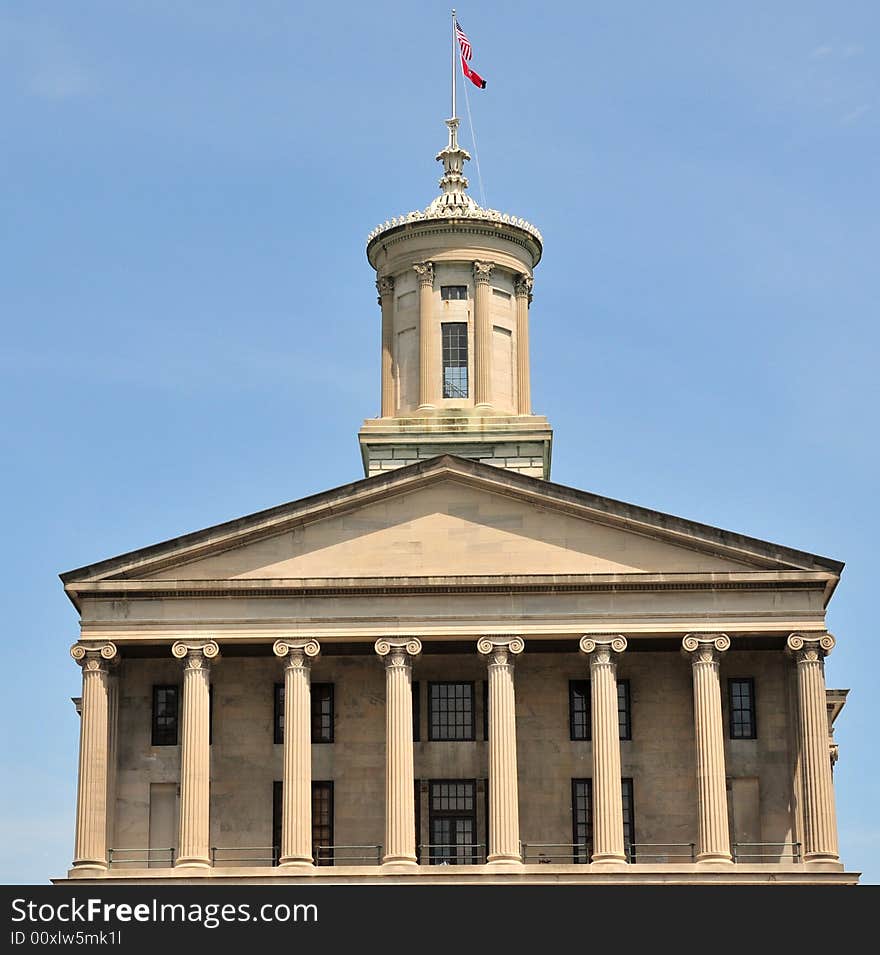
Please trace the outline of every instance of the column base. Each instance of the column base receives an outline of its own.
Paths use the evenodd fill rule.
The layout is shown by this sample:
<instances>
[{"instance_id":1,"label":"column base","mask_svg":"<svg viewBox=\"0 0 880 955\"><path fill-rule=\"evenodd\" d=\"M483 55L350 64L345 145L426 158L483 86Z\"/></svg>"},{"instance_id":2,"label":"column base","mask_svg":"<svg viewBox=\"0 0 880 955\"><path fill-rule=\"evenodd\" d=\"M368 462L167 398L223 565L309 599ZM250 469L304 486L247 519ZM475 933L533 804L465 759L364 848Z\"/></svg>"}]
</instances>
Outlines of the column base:
<instances>
[{"instance_id":1,"label":"column base","mask_svg":"<svg viewBox=\"0 0 880 955\"><path fill-rule=\"evenodd\" d=\"M212 868L211 860L200 858L180 858L175 861L174 866L175 869L182 868L187 868L208 869Z\"/></svg>"},{"instance_id":2,"label":"column base","mask_svg":"<svg viewBox=\"0 0 880 955\"><path fill-rule=\"evenodd\" d=\"M417 861L414 857L384 857L381 866L381 870L385 873L391 874L400 873L410 873L419 871L419 865Z\"/></svg>"},{"instance_id":3,"label":"column base","mask_svg":"<svg viewBox=\"0 0 880 955\"><path fill-rule=\"evenodd\" d=\"M699 864L712 864L733 865L734 863L731 855L722 853L698 853L695 861Z\"/></svg>"},{"instance_id":4,"label":"column base","mask_svg":"<svg viewBox=\"0 0 880 955\"><path fill-rule=\"evenodd\" d=\"M493 411L493 406L489 403L483 402L475 404L475 412L484 414L489 413Z\"/></svg>"},{"instance_id":5,"label":"column base","mask_svg":"<svg viewBox=\"0 0 880 955\"><path fill-rule=\"evenodd\" d=\"M420 411L431 411L436 410L436 405L428 403L426 404L419 404L417 410Z\"/></svg>"},{"instance_id":6,"label":"column base","mask_svg":"<svg viewBox=\"0 0 880 955\"><path fill-rule=\"evenodd\" d=\"M591 859L591 863L595 865L624 865L629 864L625 854L603 853L601 854L594 854Z\"/></svg>"},{"instance_id":7,"label":"column base","mask_svg":"<svg viewBox=\"0 0 880 955\"><path fill-rule=\"evenodd\" d=\"M286 869L295 869L306 872L314 870L315 866L311 858L303 858L293 857L287 858L283 857L279 860L278 867Z\"/></svg>"},{"instance_id":8,"label":"column base","mask_svg":"<svg viewBox=\"0 0 880 955\"><path fill-rule=\"evenodd\" d=\"M75 860L72 864L71 871L79 873L86 870L105 871L109 870L109 865L105 861L93 860Z\"/></svg>"},{"instance_id":9,"label":"column base","mask_svg":"<svg viewBox=\"0 0 880 955\"><path fill-rule=\"evenodd\" d=\"M499 867L505 866L517 868L522 867L523 863L521 857L516 855L490 854L487 858L486 866Z\"/></svg>"},{"instance_id":10,"label":"column base","mask_svg":"<svg viewBox=\"0 0 880 955\"><path fill-rule=\"evenodd\" d=\"M834 871L841 870L843 867L838 856L833 854L825 854L812 853L804 855L804 862L812 868L817 869L825 869L829 871Z\"/></svg>"}]
</instances>

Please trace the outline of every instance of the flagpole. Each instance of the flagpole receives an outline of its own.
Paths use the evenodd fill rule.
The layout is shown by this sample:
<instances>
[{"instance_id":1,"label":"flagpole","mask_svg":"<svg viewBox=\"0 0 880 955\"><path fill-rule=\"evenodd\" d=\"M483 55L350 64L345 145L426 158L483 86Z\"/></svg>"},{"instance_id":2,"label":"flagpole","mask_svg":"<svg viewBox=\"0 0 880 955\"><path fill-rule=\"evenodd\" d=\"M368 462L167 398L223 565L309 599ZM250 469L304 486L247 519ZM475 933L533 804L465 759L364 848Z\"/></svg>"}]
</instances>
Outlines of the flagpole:
<instances>
[{"instance_id":1,"label":"flagpole","mask_svg":"<svg viewBox=\"0 0 880 955\"><path fill-rule=\"evenodd\" d=\"M452 108L451 118L456 120L456 25L456 12L454 8L452 10L452 37L451 78Z\"/></svg>"}]
</instances>

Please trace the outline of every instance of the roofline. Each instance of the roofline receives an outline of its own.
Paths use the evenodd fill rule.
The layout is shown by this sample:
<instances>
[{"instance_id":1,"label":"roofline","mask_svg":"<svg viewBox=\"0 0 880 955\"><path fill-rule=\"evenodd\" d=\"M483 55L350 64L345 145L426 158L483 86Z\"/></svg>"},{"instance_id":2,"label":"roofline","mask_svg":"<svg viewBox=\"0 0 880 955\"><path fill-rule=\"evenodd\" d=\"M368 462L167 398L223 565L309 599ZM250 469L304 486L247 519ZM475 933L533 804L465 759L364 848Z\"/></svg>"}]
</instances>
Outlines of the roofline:
<instances>
[{"instance_id":1,"label":"roofline","mask_svg":"<svg viewBox=\"0 0 880 955\"><path fill-rule=\"evenodd\" d=\"M445 454L391 471L345 484L322 492L276 506L62 573L59 578L65 585L111 574L163 557L172 561L179 553L184 560L198 559L198 544L208 544L219 536L234 539L226 548L222 539L211 552L241 545L244 541L238 532L250 531L245 540L269 536L280 531L275 518L289 517L292 523L305 521L334 514L333 503L338 502L343 510L380 496L396 487L402 492L419 487L432 476L446 473L461 479L489 483L499 492L522 498L538 496L551 499L563 508L589 511L592 519L616 526L625 525L635 532L648 535L658 532L667 539L679 539L693 547L694 543L760 559L770 565L787 564L801 570L823 570L839 576L845 565L838 561L704 524L449 454Z\"/></svg>"}]
</instances>

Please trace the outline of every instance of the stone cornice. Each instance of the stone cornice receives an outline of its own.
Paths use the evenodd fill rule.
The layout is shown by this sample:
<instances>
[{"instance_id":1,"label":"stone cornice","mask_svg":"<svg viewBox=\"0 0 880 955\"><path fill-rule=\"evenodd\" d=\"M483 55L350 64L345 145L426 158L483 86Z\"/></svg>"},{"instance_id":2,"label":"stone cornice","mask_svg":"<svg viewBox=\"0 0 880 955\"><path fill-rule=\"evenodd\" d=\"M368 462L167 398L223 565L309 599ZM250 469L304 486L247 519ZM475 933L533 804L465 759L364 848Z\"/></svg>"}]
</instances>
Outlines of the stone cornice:
<instances>
[{"instance_id":1,"label":"stone cornice","mask_svg":"<svg viewBox=\"0 0 880 955\"><path fill-rule=\"evenodd\" d=\"M302 578L206 580L139 579L94 581L68 585L68 594L101 599L178 599L224 597L242 598L292 596L419 596L432 594L547 593L697 591L825 590L831 576L825 572L774 572L736 573L518 575L498 576Z\"/></svg>"}]
</instances>

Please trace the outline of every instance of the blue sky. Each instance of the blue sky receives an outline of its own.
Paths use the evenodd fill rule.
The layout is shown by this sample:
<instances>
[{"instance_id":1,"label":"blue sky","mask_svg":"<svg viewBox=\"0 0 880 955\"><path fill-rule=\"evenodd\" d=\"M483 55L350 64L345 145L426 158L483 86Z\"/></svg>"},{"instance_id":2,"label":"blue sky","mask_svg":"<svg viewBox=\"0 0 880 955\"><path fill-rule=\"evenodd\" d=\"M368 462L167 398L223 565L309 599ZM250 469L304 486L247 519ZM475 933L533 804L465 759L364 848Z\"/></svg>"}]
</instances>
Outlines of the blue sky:
<instances>
[{"instance_id":1,"label":"blue sky","mask_svg":"<svg viewBox=\"0 0 880 955\"><path fill-rule=\"evenodd\" d=\"M428 203L435 193L448 106L449 8L436 3L146 2L8 0L0 9L0 273L4 623L5 670L0 881L42 881L64 873L71 858L78 726L69 698L79 692L79 671L67 655L78 625L56 573L361 477L355 430L378 409L379 313L363 243L374 224ZM848 564L827 618L839 644L828 662L828 685L853 689L836 734L842 751L836 779L843 859L869 882L880 881L877 657L871 607L876 556L880 94L880 9L874 2L528 3L469 2L458 10L489 88L469 94L488 205L529 218L546 237L532 312L533 403L555 426L553 480L835 558Z\"/></svg>"}]
</instances>

